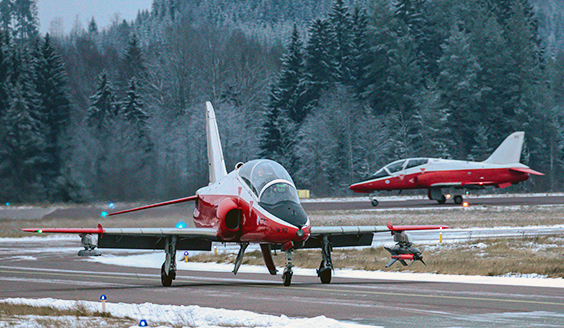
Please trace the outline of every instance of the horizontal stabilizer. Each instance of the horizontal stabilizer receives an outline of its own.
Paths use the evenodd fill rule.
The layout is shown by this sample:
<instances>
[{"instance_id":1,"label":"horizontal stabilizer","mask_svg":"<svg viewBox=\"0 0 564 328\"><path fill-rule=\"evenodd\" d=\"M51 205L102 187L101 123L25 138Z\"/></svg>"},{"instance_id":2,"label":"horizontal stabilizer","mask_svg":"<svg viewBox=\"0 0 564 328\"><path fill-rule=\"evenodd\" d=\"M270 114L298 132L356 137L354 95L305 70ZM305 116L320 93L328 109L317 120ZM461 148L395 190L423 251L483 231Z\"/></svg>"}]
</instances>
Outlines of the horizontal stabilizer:
<instances>
[{"instance_id":1,"label":"horizontal stabilizer","mask_svg":"<svg viewBox=\"0 0 564 328\"><path fill-rule=\"evenodd\" d=\"M536 175L544 175L543 173L533 170L529 168L524 168L518 167L520 168L510 168L511 171L515 171L518 172L531 174Z\"/></svg>"},{"instance_id":2,"label":"horizontal stabilizer","mask_svg":"<svg viewBox=\"0 0 564 328\"><path fill-rule=\"evenodd\" d=\"M523 144L524 138L524 132L520 131L521 132L515 132L508 136L494 152L483 162L494 164L502 164L519 163Z\"/></svg>"}]
</instances>

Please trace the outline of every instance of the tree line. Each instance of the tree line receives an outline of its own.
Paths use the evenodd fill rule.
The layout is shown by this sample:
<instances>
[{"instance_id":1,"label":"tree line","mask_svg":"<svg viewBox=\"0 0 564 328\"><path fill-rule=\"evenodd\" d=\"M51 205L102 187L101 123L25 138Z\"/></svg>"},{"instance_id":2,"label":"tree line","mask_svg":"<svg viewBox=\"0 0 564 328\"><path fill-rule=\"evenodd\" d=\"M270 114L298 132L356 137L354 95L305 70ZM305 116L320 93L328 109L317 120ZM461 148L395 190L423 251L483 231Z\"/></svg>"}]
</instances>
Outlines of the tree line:
<instances>
[{"instance_id":1,"label":"tree line","mask_svg":"<svg viewBox=\"0 0 564 328\"><path fill-rule=\"evenodd\" d=\"M161 199L186 195L207 183L203 103L210 99L216 108L227 165L264 156L278 161L290 171L298 187L310 189L315 196L347 195L347 186L395 159L418 156L483 161L509 133L520 130L527 132L522 162L548 175L512 188L516 190L561 190L563 185L564 150L564 55L546 42L545 30L529 0L434 0L360 1L326 0L313 3L293 0L282 5L275 1L199 1L155 0L151 9L139 12L135 21L115 20L111 26L100 30L93 18L85 26L75 25L69 34L39 35L34 1L0 0L2 15L0 53L0 178L3 183L0 199L7 202Z\"/></svg>"}]
</instances>

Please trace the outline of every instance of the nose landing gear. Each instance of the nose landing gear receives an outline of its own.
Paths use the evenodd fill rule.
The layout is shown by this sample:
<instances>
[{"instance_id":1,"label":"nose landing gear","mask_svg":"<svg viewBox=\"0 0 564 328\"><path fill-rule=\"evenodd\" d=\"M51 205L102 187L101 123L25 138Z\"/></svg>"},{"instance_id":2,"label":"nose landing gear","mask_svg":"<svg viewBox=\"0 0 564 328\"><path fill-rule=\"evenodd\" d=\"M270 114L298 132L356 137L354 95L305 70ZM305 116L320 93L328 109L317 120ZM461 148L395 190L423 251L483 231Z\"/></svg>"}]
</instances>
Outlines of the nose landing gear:
<instances>
[{"instance_id":1,"label":"nose landing gear","mask_svg":"<svg viewBox=\"0 0 564 328\"><path fill-rule=\"evenodd\" d=\"M286 265L282 275L282 279L284 283L284 286L290 286L293 274L293 269L292 271L293 266L292 259L292 249L289 249L285 251L286 255Z\"/></svg>"}]
</instances>

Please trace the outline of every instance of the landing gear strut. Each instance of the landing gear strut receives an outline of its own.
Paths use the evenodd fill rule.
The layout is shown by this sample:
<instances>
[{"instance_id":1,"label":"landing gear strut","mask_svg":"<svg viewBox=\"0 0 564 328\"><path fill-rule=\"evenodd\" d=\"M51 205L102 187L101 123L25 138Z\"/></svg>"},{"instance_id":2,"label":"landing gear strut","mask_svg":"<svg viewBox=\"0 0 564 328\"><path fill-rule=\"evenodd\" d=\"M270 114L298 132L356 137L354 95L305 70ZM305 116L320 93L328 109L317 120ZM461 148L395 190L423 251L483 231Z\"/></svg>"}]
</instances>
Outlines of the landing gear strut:
<instances>
[{"instance_id":1,"label":"landing gear strut","mask_svg":"<svg viewBox=\"0 0 564 328\"><path fill-rule=\"evenodd\" d=\"M164 287L169 287L172 285L172 281L176 279L176 263L175 259L176 253L176 245L177 239L176 235L171 237L167 237L165 243L165 249L166 257L161 269L161 282Z\"/></svg>"},{"instance_id":2,"label":"landing gear strut","mask_svg":"<svg viewBox=\"0 0 564 328\"><path fill-rule=\"evenodd\" d=\"M323 284L329 284L331 280L333 267L331 255L332 246L329 240L327 235L323 235L321 242L322 260L319 269L317 270L317 274Z\"/></svg>"},{"instance_id":3,"label":"landing gear strut","mask_svg":"<svg viewBox=\"0 0 564 328\"><path fill-rule=\"evenodd\" d=\"M248 242L242 242L244 243L240 243L240 249L237 256L234 269L232 272L236 275L242 263L244 253L249 244Z\"/></svg>"},{"instance_id":4,"label":"landing gear strut","mask_svg":"<svg viewBox=\"0 0 564 328\"><path fill-rule=\"evenodd\" d=\"M95 248L97 248L97 246L93 241L93 239L91 234L80 234L81 239L81 243L85 250L81 250L78 252L78 256L101 256L101 252Z\"/></svg>"},{"instance_id":5,"label":"landing gear strut","mask_svg":"<svg viewBox=\"0 0 564 328\"><path fill-rule=\"evenodd\" d=\"M293 273L292 266L293 268L292 257L292 249L289 249L285 251L286 255L286 265L282 275L282 278L284 282L284 286L290 286Z\"/></svg>"}]
</instances>

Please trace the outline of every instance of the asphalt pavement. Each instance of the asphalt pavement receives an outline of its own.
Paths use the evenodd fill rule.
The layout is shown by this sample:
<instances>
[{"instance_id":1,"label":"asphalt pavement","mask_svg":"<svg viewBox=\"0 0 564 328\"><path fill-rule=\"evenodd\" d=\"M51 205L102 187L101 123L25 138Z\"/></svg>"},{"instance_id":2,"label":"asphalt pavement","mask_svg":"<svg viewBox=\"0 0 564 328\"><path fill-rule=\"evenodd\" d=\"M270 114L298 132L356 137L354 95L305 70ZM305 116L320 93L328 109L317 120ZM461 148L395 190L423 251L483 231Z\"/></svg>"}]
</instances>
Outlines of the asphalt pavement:
<instances>
[{"instance_id":1,"label":"asphalt pavement","mask_svg":"<svg viewBox=\"0 0 564 328\"><path fill-rule=\"evenodd\" d=\"M295 275L291 287L284 287L280 276L255 273L241 273L236 276L229 272L211 272L179 270L177 279L170 288L161 287L159 270L155 269L115 266L88 261L75 255L81 246L76 239L49 239L28 238L0 242L0 298L46 298L97 301L102 293L108 296L108 302L146 303L191 305L249 311L293 317L313 317L322 315L335 319L389 327L421 326L444 327L486 327L499 326L528 327L536 325L551 327L561 326L564 321L564 292L563 288L529 287L452 283L440 283L342 278L335 277L330 285L321 284L317 277Z\"/></svg>"}]
</instances>

